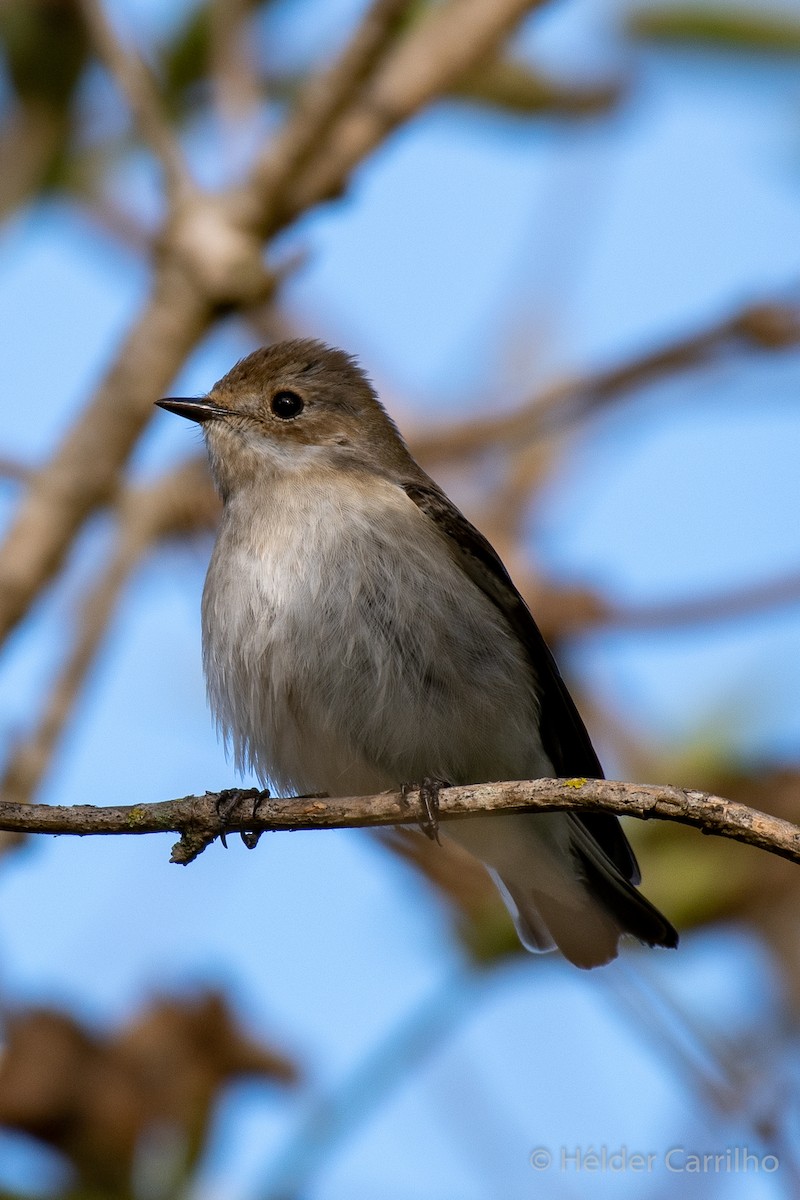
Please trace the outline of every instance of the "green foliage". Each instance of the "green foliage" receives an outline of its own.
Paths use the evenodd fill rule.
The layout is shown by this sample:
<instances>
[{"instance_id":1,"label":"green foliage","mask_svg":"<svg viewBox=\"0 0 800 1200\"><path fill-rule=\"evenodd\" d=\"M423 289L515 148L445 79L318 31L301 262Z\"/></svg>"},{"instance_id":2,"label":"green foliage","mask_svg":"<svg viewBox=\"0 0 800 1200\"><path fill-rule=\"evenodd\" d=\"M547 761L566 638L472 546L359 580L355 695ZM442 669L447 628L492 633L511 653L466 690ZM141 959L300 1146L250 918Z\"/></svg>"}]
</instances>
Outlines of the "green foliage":
<instances>
[{"instance_id":1,"label":"green foliage","mask_svg":"<svg viewBox=\"0 0 800 1200\"><path fill-rule=\"evenodd\" d=\"M497 58L482 64L461 81L454 95L483 106L523 115L554 115L572 117L586 116L607 111L615 105L620 97L621 87L614 82L591 85L570 84L553 79L525 64L508 58Z\"/></svg>"},{"instance_id":2,"label":"green foliage","mask_svg":"<svg viewBox=\"0 0 800 1200\"><path fill-rule=\"evenodd\" d=\"M703 5L655 7L635 13L629 21L629 29L636 36L656 41L679 42L751 53L776 53L792 55L800 54L800 19L785 12L715 7Z\"/></svg>"},{"instance_id":3,"label":"green foliage","mask_svg":"<svg viewBox=\"0 0 800 1200\"><path fill-rule=\"evenodd\" d=\"M503 960L525 954L507 911L497 897L490 895L481 910L470 914L470 918L459 922L458 930L460 939L476 965L486 967L498 965Z\"/></svg>"},{"instance_id":4,"label":"green foliage","mask_svg":"<svg viewBox=\"0 0 800 1200\"><path fill-rule=\"evenodd\" d=\"M37 193L46 192L64 185L73 148L74 96L90 54L87 32L76 5L71 3L48 3L44 0L10 0L0 6L0 36L9 77L16 100L6 125L0 133L0 151L4 164L4 172L0 187L0 215L4 215Z\"/></svg>"},{"instance_id":5,"label":"green foliage","mask_svg":"<svg viewBox=\"0 0 800 1200\"><path fill-rule=\"evenodd\" d=\"M757 881L760 863L752 848L706 837L700 833L677 825L668 826L655 823L649 837L637 840L637 844L646 843L648 851L643 867L648 897L668 911L672 920L683 930L730 918L745 909Z\"/></svg>"},{"instance_id":6,"label":"green foliage","mask_svg":"<svg viewBox=\"0 0 800 1200\"><path fill-rule=\"evenodd\" d=\"M3 44L9 75L16 94L25 103L38 101L59 109L69 102L88 58L89 48L87 32L76 5L71 3L54 4L36 0L8 0L0 6L0 40Z\"/></svg>"},{"instance_id":7,"label":"green foliage","mask_svg":"<svg viewBox=\"0 0 800 1200\"><path fill-rule=\"evenodd\" d=\"M208 3L191 11L186 21L163 52L161 61L163 97L173 115L185 110L188 94L209 75L211 63L212 37L210 11Z\"/></svg>"}]
</instances>

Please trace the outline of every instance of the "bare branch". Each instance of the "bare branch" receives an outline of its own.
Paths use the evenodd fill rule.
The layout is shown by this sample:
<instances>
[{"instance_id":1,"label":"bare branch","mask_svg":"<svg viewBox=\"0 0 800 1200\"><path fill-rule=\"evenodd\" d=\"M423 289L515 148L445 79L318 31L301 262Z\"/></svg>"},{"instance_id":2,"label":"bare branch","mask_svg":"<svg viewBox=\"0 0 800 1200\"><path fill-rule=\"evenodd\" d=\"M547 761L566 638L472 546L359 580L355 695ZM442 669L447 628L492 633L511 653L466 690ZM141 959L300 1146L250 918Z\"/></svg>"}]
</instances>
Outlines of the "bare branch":
<instances>
[{"instance_id":1,"label":"bare branch","mask_svg":"<svg viewBox=\"0 0 800 1200\"><path fill-rule=\"evenodd\" d=\"M34 472L33 468L10 456L0 454L0 478L11 483L24 483L29 481Z\"/></svg>"},{"instance_id":2,"label":"bare branch","mask_svg":"<svg viewBox=\"0 0 800 1200\"><path fill-rule=\"evenodd\" d=\"M118 539L107 565L90 584L77 607L80 619L74 643L51 689L38 722L32 733L14 748L0 778L0 795L19 804L28 804L47 771L128 580L157 539L213 528L218 512L218 503L203 459L190 459L151 485L127 489L118 500ZM8 839L0 835L0 849L9 844Z\"/></svg>"},{"instance_id":3,"label":"bare branch","mask_svg":"<svg viewBox=\"0 0 800 1200\"><path fill-rule=\"evenodd\" d=\"M391 41L401 17L408 8L409 0L374 0L346 48L331 66L311 79L302 93L293 112L277 137L256 165L248 189L252 197L261 207L257 220L263 222L279 207L282 196L311 155L318 150L321 142L343 110L353 99Z\"/></svg>"},{"instance_id":4,"label":"bare branch","mask_svg":"<svg viewBox=\"0 0 800 1200\"><path fill-rule=\"evenodd\" d=\"M163 111L155 84L148 67L136 53L122 43L108 18L101 0L79 0L81 10L97 50L126 99L140 134L160 162L164 172L168 193L173 202L177 202L196 190L180 146Z\"/></svg>"},{"instance_id":5,"label":"bare branch","mask_svg":"<svg viewBox=\"0 0 800 1200\"><path fill-rule=\"evenodd\" d=\"M215 107L222 117L232 125L254 111L261 99L261 86L248 21L255 7L254 0L210 0L209 7L211 76L214 93Z\"/></svg>"},{"instance_id":6,"label":"bare branch","mask_svg":"<svg viewBox=\"0 0 800 1200\"><path fill-rule=\"evenodd\" d=\"M601 607L588 624L600 625L604 628L619 628L628 631L650 631L734 619L777 607L797 603L800 598L800 574L792 573L774 579L733 588L719 594L678 601L636 606L624 606L601 602Z\"/></svg>"},{"instance_id":7,"label":"bare branch","mask_svg":"<svg viewBox=\"0 0 800 1200\"><path fill-rule=\"evenodd\" d=\"M573 83L560 80L525 63L519 62L506 55L497 55L472 70L458 82L452 92L455 97L480 104L494 106L502 112L527 115L540 113L570 118L576 118L607 112L617 105L623 94L623 84L618 81L594 83Z\"/></svg>"},{"instance_id":8,"label":"bare branch","mask_svg":"<svg viewBox=\"0 0 800 1200\"><path fill-rule=\"evenodd\" d=\"M315 797L271 798L268 793L250 789L236 789L151 804L99 807L84 805L66 807L0 802L0 829L15 832L62 834L140 834L178 832L182 839L173 849L172 861L186 863L223 832L237 831L253 835L271 831L416 824L425 816L418 792L387 792L372 796L327 798ZM442 821L513 812L576 811L603 811L646 819L658 818L690 825L708 833L750 844L800 864L800 826L713 794L676 787L579 778L505 782L441 789L439 814ZM219 811L222 800L229 812L223 820Z\"/></svg>"},{"instance_id":9,"label":"bare branch","mask_svg":"<svg viewBox=\"0 0 800 1200\"><path fill-rule=\"evenodd\" d=\"M620 630L626 633L647 633L739 619L800 602L800 573L794 572L760 582L734 586L706 595L661 603L621 604L609 600L599 591L578 586L564 587L545 582L521 565L512 569L514 579L536 618L537 623L548 641L589 634L596 630ZM500 556L513 565L513 552L507 551ZM496 548L499 544L492 530L492 541Z\"/></svg>"},{"instance_id":10,"label":"bare branch","mask_svg":"<svg viewBox=\"0 0 800 1200\"><path fill-rule=\"evenodd\" d=\"M779 350L800 344L800 305L776 302L749 306L734 315L695 333L609 369L554 387L533 397L516 410L486 419L469 419L457 425L450 424L443 430L421 430L409 438L417 455L428 462L436 460L451 461L498 446L518 448L531 440L561 431L563 427L661 377L702 366L727 349Z\"/></svg>"},{"instance_id":11,"label":"bare branch","mask_svg":"<svg viewBox=\"0 0 800 1200\"><path fill-rule=\"evenodd\" d=\"M288 190L280 210L272 216L271 232L290 222L311 206L340 194L352 170L387 134L441 94L446 93L476 64L493 53L525 13L541 5L544 0L450 0L435 7L404 36L378 71L372 76L331 130L328 138Z\"/></svg>"},{"instance_id":12,"label":"bare branch","mask_svg":"<svg viewBox=\"0 0 800 1200\"><path fill-rule=\"evenodd\" d=\"M59 569L70 542L85 518L96 508L109 501L117 487L119 473L153 411L153 402L162 395L188 353L211 323L213 308L186 272L166 263L157 275L153 295L124 342L116 360L96 394L45 467L36 472L0 549L0 641L22 617L33 599Z\"/></svg>"}]
</instances>

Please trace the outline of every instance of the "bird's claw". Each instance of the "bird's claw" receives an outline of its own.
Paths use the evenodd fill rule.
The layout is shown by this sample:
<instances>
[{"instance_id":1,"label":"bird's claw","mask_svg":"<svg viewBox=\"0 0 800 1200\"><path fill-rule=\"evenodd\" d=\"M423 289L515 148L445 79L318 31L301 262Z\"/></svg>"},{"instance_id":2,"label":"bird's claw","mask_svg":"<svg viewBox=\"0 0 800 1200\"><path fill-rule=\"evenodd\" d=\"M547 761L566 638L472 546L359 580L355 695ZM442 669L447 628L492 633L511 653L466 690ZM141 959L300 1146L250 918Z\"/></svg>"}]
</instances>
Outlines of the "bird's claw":
<instances>
[{"instance_id":1,"label":"bird's claw","mask_svg":"<svg viewBox=\"0 0 800 1200\"><path fill-rule=\"evenodd\" d=\"M419 819L419 826L422 832L433 841L440 845L439 830L439 794L442 787L448 786L447 781L426 777L418 785L406 784L402 786L401 793L405 801L410 792L418 791L423 814Z\"/></svg>"},{"instance_id":2,"label":"bird's claw","mask_svg":"<svg viewBox=\"0 0 800 1200\"><path fill-rule=\"evenodd\" d=\"M241 839L247 849L255 849L261 836L263 831L245 830L241 830L240 835ZM255 820L257 818L259 808L262 802L270 798L270 789L264 789L254 794L251 817Z\"/></svg>"},{"instance_id":3,"label":"bird's claw","mask_svg":"<svg viewBox=\"0 0 800 1200\"><path fill-rule=\"evenodd\" d=\"M222 826L219 836L223 846L227 849L226 831L225 826L232 816L242 799L251 798L253 802L251 817L256 819L260 804L271 795L268 789L261 791L254 789L226 789L218 794L216 802L216 811ZM254 849L258 843L261 835L261 831L240 830L240 836L247 849Z\"/></svg>"},{"instance_id":4,"label":"bird's claw","mask_svg":"<svg viewBox=\"0 0 800 1200\"><path fill-rule=\"evenodd\" d=\"M228 848L225 827L236 809L242 794L240 789L224 789L218 794L215 805L216 812L222 826L219 836L223 847Z\"/></svg>"}]
</instances>

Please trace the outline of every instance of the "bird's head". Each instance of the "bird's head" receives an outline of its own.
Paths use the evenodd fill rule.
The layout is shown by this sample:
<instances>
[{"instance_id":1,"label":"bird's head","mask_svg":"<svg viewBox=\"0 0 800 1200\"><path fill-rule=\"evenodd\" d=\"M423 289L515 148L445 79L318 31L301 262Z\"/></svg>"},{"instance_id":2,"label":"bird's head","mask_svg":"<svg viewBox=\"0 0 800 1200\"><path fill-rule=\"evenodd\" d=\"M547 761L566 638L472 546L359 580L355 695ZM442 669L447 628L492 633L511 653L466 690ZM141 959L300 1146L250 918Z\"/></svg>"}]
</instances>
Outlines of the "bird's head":
<instances>
[{"instance_id":1,"label":"bird's head","mask_svg":"<svg viewBox=\"0 0 800 1200\"><path fill-rule=\"evenodd\" d=\"M281 342L253 352L239 362L201 398L167 398L157 402L160 407L200 423L205 434L212 470L224 498L248 483L267 481L274 473L298 471L316 465L334 467L346 465L387 471L408 454L397 430L380 403L370 381L352 356L314 340L300 339Z\"/></svg>"}]
</instances>

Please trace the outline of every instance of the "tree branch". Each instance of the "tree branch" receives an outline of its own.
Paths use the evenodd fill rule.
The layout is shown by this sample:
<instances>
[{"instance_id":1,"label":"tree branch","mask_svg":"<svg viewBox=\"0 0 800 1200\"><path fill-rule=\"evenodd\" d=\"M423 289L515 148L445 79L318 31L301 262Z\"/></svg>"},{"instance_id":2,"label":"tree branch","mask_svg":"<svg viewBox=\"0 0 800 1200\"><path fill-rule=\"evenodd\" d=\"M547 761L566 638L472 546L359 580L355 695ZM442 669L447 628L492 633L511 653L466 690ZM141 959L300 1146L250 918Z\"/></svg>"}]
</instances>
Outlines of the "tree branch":
<instances>
[{"instance_id":1,"label":"tree branch","mask_svg":"<svg viewBox=\"0 0 800 1200\"><path fill-rule=\"evenodd\" d=\"M254 835L272 831L416 824L425 816L418 791L388 792L362 797L307 797L275 798L254 789L235 789L136 806L72 806L22 805L0 801L0 831L59 834L121 834L180 833L181 839L172 850L172 862L188 863L220 834L237 831ZM800 826L713 794L671 786L582 779L540 779L531 781L494 783L441 789L439 814L442 821L505 813L557 811L602 811L645 819L659 818L693 826L703 831L752 845L800 864ZM221 801L229 811L223 820L220 814Z\"/></svg>"},{"instance_id":2,"label":"tree branch","mask_svg":"<svg viewBox=\"0 0 800 1200\"><path fill-rule=\"evenodd\" d=\"M52 686L34 730L14 747L0 776L0 795L21 804L28 804L48 769L128 581L150 549L161 540L214 529L220 504L211 484L204 456L184 461L151 484L124 488L117 503L117 534L115 546L105 565L85 590L76 607L77 625L73 641ZM11 840L0 834L0 853Z\"/></svg>"},{"instance_id":3,"label":"tree branch","mask_svg":"<svg viewBox=\"0 0 800 1200\"><path fill-rule=\"evenodd\" d=\"M273 232L297 218L304 210L340 194L354 168L392 131L438 97L449 92L472 67L492 54L526 13L540 7L545 0L448 0L434 7L410 29L341 114L317 152L288 187L276 214L270 213L272 224L267 232Z\"/></svg>"},{"instance_id":4,"label":"tree branch","mask_svg":"<svg viewBox=\"0 0 800 1200\"><path fill-rule=\"evenodd\" d=\"M80 0L80 8L96 49L126 99L139 133L161 163L170 199L176 201L196 190L179 143L162 108L155 83L146 64L136 53L125 46L116 33L101 0Z\"/></svg>"},{"instance_id":5,"label":"tree branch","mask_svg":"<svg viewBox=\"0 0 800 1200\"><path fill-rule=\"evenodd\" d=\"M658 603L624 604L609 599L599 590L578 585L562 586L542 578L522 564L512 566L512 577L531 610L546 640L554 642L565 638L610 631L638 634L657 633L737 620L795 605L800 601L800 572L796 571L762 581L732 585L709 594ZM512 563L513 543L506 547L490 527L490 540L506 563ZM486 529L488 524L478 519L479 528Z\"/></svg>"},{"instance_id":6,"label":"tree branch","mask_svg":"<svg viewBox=\"0 0 800 1200\"><path fill-rule=\"evenodd\" d=\"M209 32L209 72L213 90L215 111L232 126L254 112L261 100L263 91L256 51L249 22L256 9L255 0L209 0L208 10Z\"/></svg>"},{"instance_id":7,"label":"tree branch","mask_svg":"<svg viewBox=\"0 0 800 1200\"><path fill-rule=\"evenodd\" d=\"M409 437L416 455L424 461L452 461L471 454L482 454L499 446L516 449L538 438L560 432L568 425L660 378L704 366L726 351L776 351L800 345L800 304L776 301L746 307L738 312L701 330L616 365L544 390L528 399L518 409L487 418L471 418L443 429L423 428Z\"/></svg>"},{"instance_id":8,"label":"tree branch","mask_svg":"<svg viewBox=\"0 0 800 1200\"><path fill-rule=\"evenodd\" d=\"M117 487L120 470L153 412L153 402L163 393L189 352L210 325L214 309L187 273L168 261L157 272L152 295L124 341L114 362L91 402L78 417L47 464L32 476L29 487L0 547L0 642L24 615L34 598L60 568L70 543L88 515L111 498Z\"/></svg>"},{"instance_id":9,"label":"tree branch","mask_svg":"<svg viewBox=\"0 0 800 1200\"><path fill-rule=\"evenodd\" d=\"M31 478L34 473L34 469L30 466L9 455L0 454L0 479L13 483L27 483Z\"/></svg>"},{"instance_id":10,"label":"tree branch","mask_svg":"<svg viewBox=\"0 0 800 1200\"><path fill-rule=\"evenodd\" d=\"M252 199L261 208L254 219L269 226L286 190L322 143L339 116L352 100L389 45L402 16L408 8L408 0L374 0L345 49L330 67L314 75L305 86L294 109L280 132L255 165L248 188Z\"/></svg>"}]
</instances>

